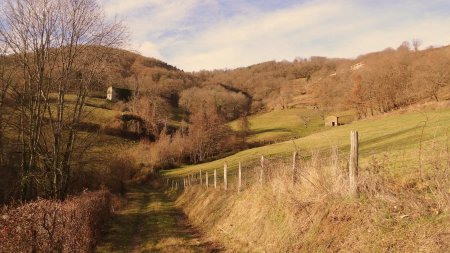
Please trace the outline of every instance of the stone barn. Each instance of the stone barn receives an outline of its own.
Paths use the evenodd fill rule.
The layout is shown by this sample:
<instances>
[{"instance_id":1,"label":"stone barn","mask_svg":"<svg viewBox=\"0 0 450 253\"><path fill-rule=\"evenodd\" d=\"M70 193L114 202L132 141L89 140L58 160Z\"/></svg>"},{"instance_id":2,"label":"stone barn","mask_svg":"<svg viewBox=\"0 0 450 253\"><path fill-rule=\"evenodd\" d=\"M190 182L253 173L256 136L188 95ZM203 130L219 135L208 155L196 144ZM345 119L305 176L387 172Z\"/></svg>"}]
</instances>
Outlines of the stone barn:
<instances>
[{"instance_id":1,"label":"stone barn","mask_svg":"<svg viewBox=\"0 0 450 253\"><path fill-rule=\"evenodd\" d=\"M339 118L338 116L327 116L325 119L325 126L338 126L340 125Z\"/></svg>"},{"instance_id":2,"label":"stone barn","mask_svg":"<svg viewBox=\"0 0 450 253\"><path fill-rule=\"evenodd\" d=\"M110 86L107 90L107 100L114 102L121 101L129 101L133 95L134 93L134 91L129 89Z\"/></svg>"}]
</instances>

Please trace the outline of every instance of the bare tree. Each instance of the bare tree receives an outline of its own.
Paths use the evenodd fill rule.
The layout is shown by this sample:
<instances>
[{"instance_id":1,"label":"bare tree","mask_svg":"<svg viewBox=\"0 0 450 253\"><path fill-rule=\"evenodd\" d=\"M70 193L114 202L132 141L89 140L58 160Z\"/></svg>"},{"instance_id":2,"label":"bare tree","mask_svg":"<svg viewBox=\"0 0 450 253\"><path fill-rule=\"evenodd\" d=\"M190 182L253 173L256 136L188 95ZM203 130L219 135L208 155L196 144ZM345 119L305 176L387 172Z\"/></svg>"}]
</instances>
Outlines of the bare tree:
<instances>
[{"instance_id":1,"label":"bare tree","mask_svg":"<svg viewBox=\"0 0 450 253\"><path fill-rule=\"evenodd\" d=\"M155 137L158 137L164 125L166 125L167 118L170 116L170 106L167 101L162 98L155 92L141 92L141 96L135 96L131 102L133 105L132 112L141 117L145 122L147 130Z\"/></svg>"},{"instance_id":2,"label":"bare tree","mask_svg":"<svg viewBox=\"0 0 450 253\"><path fill-rule=\"evenodd\" d=\"M312 119L310 115L300 114L300 116L299 116L301 121L302 121L306 129L307 127L308 129L308 126Z\"/></svg>"},{"instance_id":3,"label":"bare tree","mask_svg":"<svg viewBox=\"0 0 450 253\"><path fill-rule=\"evenodd\" d=\"M17 129L19 133L22 159L20 163L21 193L23 199L29 199L38 196L45 196L55 198L64 198L67 193L72 171L73 156L79 147L78 138L78 126L83 116L85 102L89 89L101 80L100 76L105 59L111 52L110 48L120 45L124 38L124 28L119 22L107 22L96 0L5 0L1 8L0 39L7 47L8 52L13 56L15 65L21 72L22 77L14 93L18 106L18 116ZM69 94L75 97L74 102L69 105L66 101Z\"/></svg>"},{"instance_id":4,"label":"bare tree","mask_svg":"<svg viewBox=\"0 0 450 253\"><path fill-rule=\"evenodd\" d=\"M223 119L217 112L215 108L201 108L203 110L197 111L190 115L190 119L191 123L189 127L189 132L188 136L190 149L189 154L191 162L197 163L202 162L220 152L227 146L226 143L231 134L230 128L226 125Z\"/></svg>"},{"instance_id":5,"label":"bare tree","mask_svg":"<svg viewBox=\"0 0 450 253\"><path fill-rule=\"evenodd\" d=\"M421 87L424 94L428 97L437 101L439 100L439 94L442 88L448 85L450 81L450 71L449 67L450 61L450 55L442 54L436 55L430 55L419 61L415 69L415 76L414 80L417 86Z\"/></svg>"},{"instance_id":6,"label":"bare tree","mask_svg":"<svg viewBox=\"0 0 450 253\"><path fill-rule=\"evenodd\" d=\"M411 43L408 41L403 41L399 47L396 49L399 51L409 51L411 48Z\"/></svg>"},{"instance_id":7,"label":"bare tree","mask_svg":"<svg viewBox=\"0 0 450 253\"><path fill-rule=\"evenodd\" d=\"M248 114L247 112L243 112L240 117L238 122L239 130L239 134L238 134L241 140L241 145L245 147L247 144L247 138L251 132L251 124L248 118Z\"/></svg>"},{"instance_id":8,"label":"bare tree","mask_svg":"<svg viewBox=\"0 0 450 253\"><path fill-rule=\"evenodd\" d=\"M6 169L6 158L7 156L5 152L5 142L4 138L5 138L4 134L5 130L5 116L7 113L5 106L7 95L9 90L14 88L14 75L15 71L9 66L8 61L6 49L3 44L0 44L0 170Z\"/></svg>"},{"instance_id":9,"label":"bare tree","mask_svg":"<svg viewBox=\"0 0 450 253\"><path fill-rule=\"evenodd\" d=\"M422 40L421 40L417 38L416 38L412 40L412 45L414 49L414 51L417 51L415 52L419 51L419 49L422 44Z\"/></svg>"}]
</instances>

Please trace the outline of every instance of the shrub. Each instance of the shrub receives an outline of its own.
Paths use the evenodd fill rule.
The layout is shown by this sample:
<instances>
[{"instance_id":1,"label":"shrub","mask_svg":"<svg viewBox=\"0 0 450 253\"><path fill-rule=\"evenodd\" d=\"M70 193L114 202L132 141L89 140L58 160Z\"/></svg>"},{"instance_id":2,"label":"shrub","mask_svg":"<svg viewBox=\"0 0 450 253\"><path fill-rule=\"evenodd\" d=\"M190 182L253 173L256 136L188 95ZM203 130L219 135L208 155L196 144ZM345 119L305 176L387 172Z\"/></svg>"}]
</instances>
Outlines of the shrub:
<instances>
[{"instance_id":1,"label":"shrub","mask_svg":"<svg viewBox=\"0 0 450 253\"><path fill-rule=\"evenodd\" d=\"M100 191L85 193L79 196L68 199L64 201L40 200L15 207L4 207L0 216L0 252L90 252L94 247L99 236L99 228L111 216L111 194L105 190Z\"/></svg>"}]
</instances>

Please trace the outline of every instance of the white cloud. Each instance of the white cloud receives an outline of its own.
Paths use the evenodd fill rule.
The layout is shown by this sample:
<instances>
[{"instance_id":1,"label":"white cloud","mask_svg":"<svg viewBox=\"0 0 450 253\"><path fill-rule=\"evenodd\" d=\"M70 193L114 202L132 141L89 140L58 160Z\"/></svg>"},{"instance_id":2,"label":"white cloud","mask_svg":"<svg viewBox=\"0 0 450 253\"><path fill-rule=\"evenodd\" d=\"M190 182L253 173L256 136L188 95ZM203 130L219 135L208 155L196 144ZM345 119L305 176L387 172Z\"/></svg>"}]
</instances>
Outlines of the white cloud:
<instances>
[{"instance_id":1,"label":"white cloud","mask_svg":"<svg viewBox=\"0 0 450 253\"><path fill-rule=\"evenodd\" d=\"M157 45L149 41L145 41L145 42L138 44L133 45L132 47L133 51L136 51L141 54L145 56L150 57L161 59L162 57L162 56L158 49Z\"/></svg>"},{"instance_id":2,"label":"white cloud","mask_svg":"<svg viewBox=\"0 0 450 253\"><path fill-rule=\"evenodd\" d=\"M104 7L108 16L117 16L125 21L132 34L132 39L142 41L148 40L151 38L156 38L167 32L172 32L182 26L187 16L191 11L195 7L199 4L200 0L135 0L131 1L121 0L103 0Z\"/></svg>"},{"instance_id":3,"label":"white cloud","mask_svg":"<svg viewBox=\"0 0 450 253\"><path fill-rule=\"evenodd\" d=\"M450 41L450 16L448 12L450 5L445 1L438 0L422 1L401 1L392 3L391 1L361 2L356 0L338 1L311 0L303 3L292 5L287 8L269 9L257 8L249 2L233 1L223 3L216 0L136 0L131 2L114 0L105 0L108 12L125 17L132 34L132 39L138 50L147 55L160 58L187 71L193 70L236 67L249 65L268 60L292 59L297 56L322 55L332 57L354 57L360 54L397 46L404 40L419 38L429 45L447 45ZM221 9L225 6L234 9L231 13Z\"/></svg>"},{"instance_id":4,"label":"white cloud","mask_svg":"<svg viewBox=\"0 0 450 253\"><path fill-rule=\"evenodd\" d=\"M297 56L303 56L320 55L332 57L355 57L361 54L384 49L389 46L396 47L404 40L420 38L427 44L435 44L444 45L450 42L450 30L447 26L450 22L450 16L431 16L420 18L414 16L420 13L423 4L413 4L406 7L401 4L392 5L388 8L370 8L347 1L336 1L329 3L322 1L315 1L307 4L298 5L288 9L262 14L258 13L248 16L239 16L215 25L191 39L173 44L176 51L170 59L172 63L186 70L191 70L239 67L273 59L277 60L292 59Z\"/></svg>"},{"instance_id":5,"label":"white cloud","mask_svg":"<svg viewBox=\"0 0 450 253\"><path fill-rule=\"evenodd\" d=\"M101 0L104 9L107 15L113 16L119 14L130 13L128 12L139 10L139 9L150 5L154 5L155 6L163 4L168 1L160 0Z\"/></svg>"}]
</instances>

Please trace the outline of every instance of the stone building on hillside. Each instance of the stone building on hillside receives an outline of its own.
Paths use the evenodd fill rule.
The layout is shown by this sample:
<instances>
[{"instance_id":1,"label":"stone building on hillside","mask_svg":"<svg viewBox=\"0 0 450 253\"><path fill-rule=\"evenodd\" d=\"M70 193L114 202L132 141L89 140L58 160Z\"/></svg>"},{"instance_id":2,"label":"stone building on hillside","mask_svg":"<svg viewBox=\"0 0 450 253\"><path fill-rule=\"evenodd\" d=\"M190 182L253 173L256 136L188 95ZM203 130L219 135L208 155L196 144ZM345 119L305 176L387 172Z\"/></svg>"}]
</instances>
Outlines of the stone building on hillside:
<instances>
[{"instance_id":1,"label":"stone building on hillside","mask_svg":"<svg viewBox=\"0 0 450 253\"><path fill-rule=\"evenodd\" d=\"M121 101L129 101L132 97L134 95L134 91L129 89L124 88L120 88L111 86L109 86L107 90L107 100L114 102Z\"/></svg>"},{"instance_id":2,"label":"stone building on hillside","mask_svg":"<svg viewBox=\"0 0 450 253\"><path fill-rule=\"evenodd\" d=\"M340 125L339 118L340 117L336 116L332 115L334 116L327 116L325 119L325 126L338 126Z\"/></svg>"}]
</instances>

